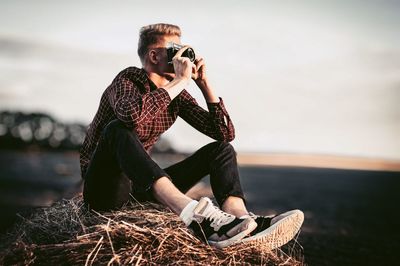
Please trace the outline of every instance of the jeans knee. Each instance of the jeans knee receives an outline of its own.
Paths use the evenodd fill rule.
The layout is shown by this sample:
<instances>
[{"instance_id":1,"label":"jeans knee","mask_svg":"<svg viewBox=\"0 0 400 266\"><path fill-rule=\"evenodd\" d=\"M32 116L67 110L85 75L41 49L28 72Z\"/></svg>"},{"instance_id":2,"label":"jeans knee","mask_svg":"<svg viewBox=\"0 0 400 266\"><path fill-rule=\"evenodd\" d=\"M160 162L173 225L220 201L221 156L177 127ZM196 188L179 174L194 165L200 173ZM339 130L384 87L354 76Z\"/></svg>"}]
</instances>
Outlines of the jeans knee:
<instances>
[{"instance_id":1,"label":"jeans knee","mask_svg":"<svg viewBox=\"0 0 400 266\"><path fill-rule=\"evenodd\" d=\"M108 123L105 127L102 132L102 139L106 140L109 143L114 143L118 140L125 139L125 137L127 137L133 141L138 142L136 143L141 143L139 137L136 132L137 131L127 128L120 120L116 119Z\"/></svg>"},{"instance_id":2,"label":"jeans knee","mask_svg":"<svg viewBox=\"0 0 400 266\"><path fill-rule=\"evenodd\" d=\"M215 146L215 147L219 154L220 153L225 153L232 154L236 156L236 152L234 148L229 142L223 141L216 141L212 143L211 144Z\"/></svg>"},{"instance_id":3,"label":"jeans knee","mask_svg":"<svg viewBox=\"0 0 400 266\"><path fill-rule=\"evenodd\" d=\"M127 128L120 120L116 119L115 119L111 121L104 127L103 131L103 135L107 137L114 135L117 131L124 131L128 132L128 131L136 135L136 132Z\"/></svg>"},{"instance_id":4,"label":"jeans knee","mask_svg":"<svg viewBox=\"0 0 400 266\"><path fill-rule=\"evenodd\" d=\"M115 120L110 121L104 128L103 130L104 134L110 134L108 133L115 131L113 130L119 129L124 127L123 123L119 120L117 119L113 119Z\"/></svg>"}]
</instances>

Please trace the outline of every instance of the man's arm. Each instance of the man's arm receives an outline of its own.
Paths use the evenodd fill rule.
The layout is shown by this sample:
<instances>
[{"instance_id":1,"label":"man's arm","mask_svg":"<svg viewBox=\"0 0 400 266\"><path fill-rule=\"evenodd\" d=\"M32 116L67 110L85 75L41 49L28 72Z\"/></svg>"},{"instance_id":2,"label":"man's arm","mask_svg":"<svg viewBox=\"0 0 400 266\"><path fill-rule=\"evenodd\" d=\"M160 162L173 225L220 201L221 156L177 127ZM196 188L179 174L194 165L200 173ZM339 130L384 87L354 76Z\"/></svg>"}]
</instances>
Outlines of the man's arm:
<instances>
[{"instance_id":1,"label":"man's arm","mask_svg":"<svg viewBox=\"0 0 400 266\"><path fill-rule=\"evenodd\" d=\"M225 107L221 98L218 98L215 94L210 84L206 75L206 67L203 58L195 60L195 72L192 76L192 78L200 89L206 101L209 112L208 112L199 106L194 98L185 90L182 93L179 114L183 119L199 131L214 139L224 141L232 141L235 136L235 132L233 124Z\"/></svg>"},{"instance_id":2,"label":"man's arm","mask_svg":"<svg viewBox=\"0 0 400 266\"><path fill-rule=\"evenodd\" d=\"M189 83L194 65L190 62L188 58L181 58L182 50L173 58L173 61L176 77L162 88L144 94L140 94L140 92L134 83L126 76L118 77L113 83L114 88L109 97L110 102L118 119L122 121L128 128L136 128L153 120L156 115L167 108L173 98L175 98Z\"/></svg>"},{"instance_id":3,"label":"man's arm","mask_svg":"<svg viewBox=\"0 0 400 266\"><path fill-rule=\"evenodd\" d=\"M215 94L213 89L210 85L209 81L206 75L206 68L205 63L203 58L200 58L195 60L195 68L196 70L194 74L192 74L192 77L196 84L200 89L207 103L218 103L219 99Z\"/></svg>"},{"instance_id":4,"label":"man's arm","mask_svg":"<svg viewBox=\"0 0 400 266\"><path fill-rule=\"evenodd\" d=\"M235 130L233 124L225 107L221 98L218 99L220 100L216 103L207 102L208 112L199 106L196 100L185 90L183 90L180 96L180 100L179 111L178 115L189 124L199 131L208 136L212 138L217 140L231 142L235 137Z\"/></svg>"}]
</instances>

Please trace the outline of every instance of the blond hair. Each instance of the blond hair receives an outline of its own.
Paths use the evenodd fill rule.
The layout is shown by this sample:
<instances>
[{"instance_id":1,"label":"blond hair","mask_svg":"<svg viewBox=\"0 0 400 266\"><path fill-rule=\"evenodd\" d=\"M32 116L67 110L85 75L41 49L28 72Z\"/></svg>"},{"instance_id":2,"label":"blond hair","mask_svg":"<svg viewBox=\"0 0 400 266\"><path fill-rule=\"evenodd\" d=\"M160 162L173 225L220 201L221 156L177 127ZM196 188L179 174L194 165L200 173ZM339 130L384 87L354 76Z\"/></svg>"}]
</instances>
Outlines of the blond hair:
<instances>
[{"instance_id":1,"label":"blond hair","mask_svg":"<svg viewBox=\"0 0 400 266\"><path fill-rule=\"evenodd\" d=\"M181 37L181 31L179 27L175 25L162 23L157 24L153 24L144 26L140 29L139 35L138 50L138 54L142 63L144 62L145 56L148 51L148 46L159 43L163 36L176 36Z\"/></svg>"}]
</instances>

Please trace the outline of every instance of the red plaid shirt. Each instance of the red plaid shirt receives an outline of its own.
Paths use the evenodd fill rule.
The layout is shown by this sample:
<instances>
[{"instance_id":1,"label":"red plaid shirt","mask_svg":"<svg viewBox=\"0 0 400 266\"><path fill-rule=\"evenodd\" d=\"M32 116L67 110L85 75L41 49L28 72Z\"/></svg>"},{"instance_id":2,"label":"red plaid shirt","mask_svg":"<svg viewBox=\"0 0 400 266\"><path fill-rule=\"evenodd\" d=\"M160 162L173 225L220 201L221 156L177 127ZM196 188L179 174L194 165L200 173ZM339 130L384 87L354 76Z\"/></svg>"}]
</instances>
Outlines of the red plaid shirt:
<instances>
[{"instance_id":1,"label":"red plaid shirt","mask_svg":"<svg viewBox=\"0 0 400 266\"><path fill-rule=\"evenodd\" d=\"M157 88L155 84L149 79L145 70L134 67L130 67L120 72L102 95L99 108L86 133L86 136L80 151L80 161L82 177L85 174L92 155L94 153L102 131L107 124L114 119L118 119L124 123L126 127L135 130L145 149L149 152L151 148L156 142L161 134L171 127L179 116L196 129L214 139L224 141L232 141L235 135L234 131L234 127L224 106L222 99L217 103L207 103L209 112L199 106L194 98L184 89L173 101L166 90L162 88Z\"/></svg>"}]
</instances>

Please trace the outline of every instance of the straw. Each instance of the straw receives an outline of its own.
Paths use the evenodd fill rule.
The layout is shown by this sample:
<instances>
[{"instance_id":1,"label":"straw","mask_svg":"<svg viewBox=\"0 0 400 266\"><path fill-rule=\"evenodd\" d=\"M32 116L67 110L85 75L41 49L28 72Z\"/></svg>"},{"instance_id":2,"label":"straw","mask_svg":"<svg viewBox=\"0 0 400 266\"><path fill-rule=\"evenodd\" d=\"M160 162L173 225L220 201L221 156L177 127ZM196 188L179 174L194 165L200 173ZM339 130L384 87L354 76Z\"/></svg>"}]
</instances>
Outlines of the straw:
<instances>
[{"instance_id":1,"label":"straw","mask_svg":"<svg viewBox=\"0 0 400 266\"><path fill-rule=\"evenodd\" d=\"M303 249L296 239L288 244L289 248L288 252L278 249L272 251L265 249L262 244L250 243L231 246L222 250L212 247L196 238L191 233L174 213L160 205L152 203L140 203L132 202L117 211L99 213L88 209L84 204L81 195L68 200L57 201L53 206L37 210L31 217L23 219L7 236L1 239L3 250L0 255L0 265L9 264L32 265L39 264L52 265L63 264L98 265L128 265L240 265L304 265Z\"/></svg>"}]
</instances>

